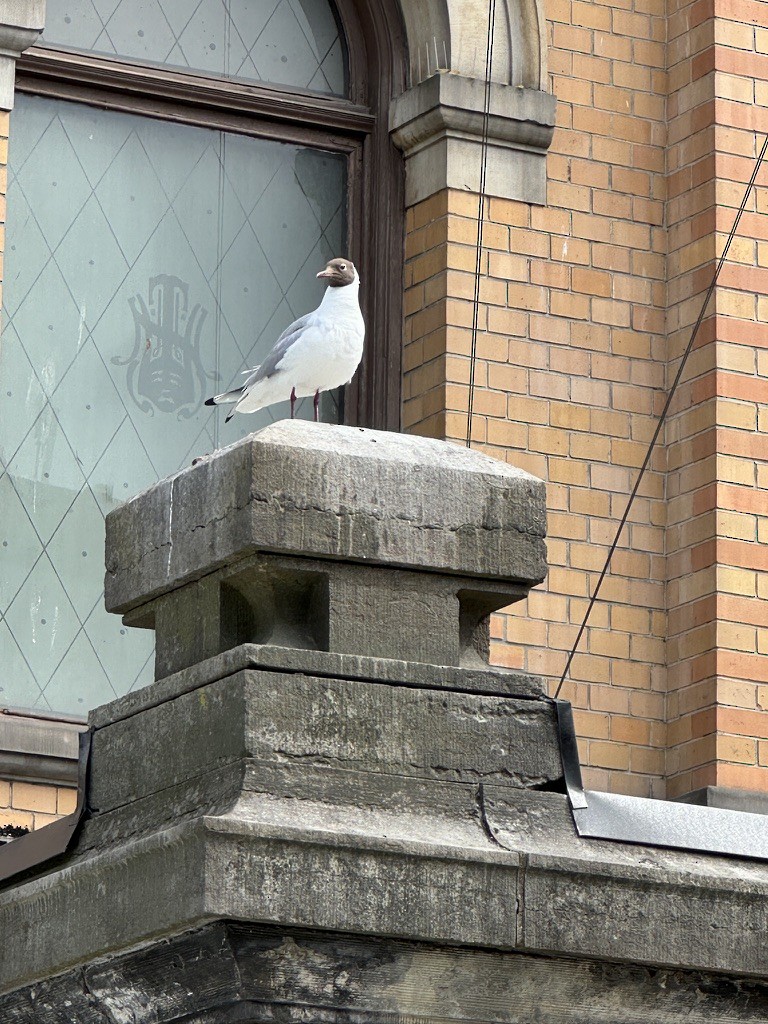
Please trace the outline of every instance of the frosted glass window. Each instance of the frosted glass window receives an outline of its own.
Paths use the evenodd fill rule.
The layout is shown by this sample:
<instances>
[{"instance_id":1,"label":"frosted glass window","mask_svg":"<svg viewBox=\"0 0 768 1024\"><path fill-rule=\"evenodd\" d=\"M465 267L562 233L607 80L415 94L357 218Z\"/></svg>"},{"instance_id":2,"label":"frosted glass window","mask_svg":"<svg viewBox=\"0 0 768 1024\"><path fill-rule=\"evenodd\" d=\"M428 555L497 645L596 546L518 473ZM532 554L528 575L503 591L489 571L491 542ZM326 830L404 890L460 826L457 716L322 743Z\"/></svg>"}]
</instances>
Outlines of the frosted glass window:
<instances>
[{"instance_id":1,"label":"frosted glass window","mask_svg":"<svg viewBox=\"0 0 768 1024\"><path fill-rule=\"evenodd\" d=\"M337 24L328 0L48 0L42 45L78 49L111 56L249 81L270 83L336 95L345 94L345 55Z\"/></svg>"},{"instance_id":2,"label":"frosted glass window","mask_svg":"<svg viewBox=\"0 0 768 1024\"><path fill-rule=\"evenodd\" d=\"M234 386L243 370L259 363L284 326L317 304L324 288L314 274L345 249L345 158L334 154L20 94L12 114L2 336L0 351L0 705L79 713L152 680L153 633L126 628L103 608L104 514L133 494L210 451L289 413L287 404L224 424L222 412L202 405L205 396ZM323 419L336 419L334 398L327 396ZM298 414L312 416L312 399L304 399Z\"/></svg>"}]
</instances>

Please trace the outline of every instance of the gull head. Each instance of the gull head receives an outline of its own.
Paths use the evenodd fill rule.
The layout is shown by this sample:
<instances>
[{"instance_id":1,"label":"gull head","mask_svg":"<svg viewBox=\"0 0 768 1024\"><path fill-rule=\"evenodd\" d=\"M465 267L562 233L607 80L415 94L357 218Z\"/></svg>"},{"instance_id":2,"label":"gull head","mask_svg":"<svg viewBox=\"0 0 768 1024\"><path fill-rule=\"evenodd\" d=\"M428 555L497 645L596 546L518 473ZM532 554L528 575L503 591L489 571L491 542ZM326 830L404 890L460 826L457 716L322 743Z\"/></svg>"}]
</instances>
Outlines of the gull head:
<instances>
[{"instance_id":1,"label":"gull head","mask_svg":"<svg viewBox=\"0 0 768 1024\"><path fill-rule=\"evenodd\" d=\"M316 275L317 278L326 279L329 287L342 287L350 284L357 278L357 272L351 260L344 258L334 258L328 262L325 269Z\"/></svg>"}]
</instances>

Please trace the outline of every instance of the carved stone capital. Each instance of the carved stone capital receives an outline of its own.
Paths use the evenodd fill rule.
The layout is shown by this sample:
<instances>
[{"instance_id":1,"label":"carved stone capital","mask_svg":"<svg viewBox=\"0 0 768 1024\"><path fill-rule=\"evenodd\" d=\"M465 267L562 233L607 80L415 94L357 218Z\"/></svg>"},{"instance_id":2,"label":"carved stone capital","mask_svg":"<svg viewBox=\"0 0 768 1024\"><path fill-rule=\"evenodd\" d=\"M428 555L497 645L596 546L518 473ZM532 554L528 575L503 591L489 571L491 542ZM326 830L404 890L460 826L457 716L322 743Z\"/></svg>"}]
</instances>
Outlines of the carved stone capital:
<instances>
[{"instance_id":1,"label":"carved stone capital","mask_svg":"<svg viewBox=\"0 0 768 1024\"><path fill-rule=\"evenodd\" d=\"M45 19L45 0L0 0L0 109L12 110L14 102L15 64L21 53L33 45L43 30Z\"/></svg>"},{"instance_id":2,"label":"carved stone capital","mask_svg":"<svg viewBox=\"0 0 768 1024\"><path fill-rule=\"evenodd\" d=\"M485 90L484 81L440 72L395 98L390 109L390 128L394 142L406 155L406 201L409 207L446 187L477 193L480 189ZM489 195L539 204L546 202L546 153L554 131L556 101L553 95L537 90L491 83L485 192Z\"/></svg>"}]
</instances>

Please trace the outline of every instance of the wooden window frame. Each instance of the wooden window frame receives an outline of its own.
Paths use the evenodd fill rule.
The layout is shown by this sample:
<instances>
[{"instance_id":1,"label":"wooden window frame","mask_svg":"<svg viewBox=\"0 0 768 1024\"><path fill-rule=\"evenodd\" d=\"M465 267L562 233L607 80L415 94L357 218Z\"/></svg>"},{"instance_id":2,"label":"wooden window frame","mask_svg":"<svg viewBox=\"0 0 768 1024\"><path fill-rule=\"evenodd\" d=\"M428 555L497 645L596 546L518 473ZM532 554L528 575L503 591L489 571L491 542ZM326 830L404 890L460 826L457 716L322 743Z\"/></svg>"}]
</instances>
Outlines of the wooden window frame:
<instances>
[{"instance_id":1,"label":"wooden window frame","mask_svg":"<svg viewBox=\"0 0 768 1024\"><path fill-rule=\"evenodd\" d=\"M388 136L388 109L393 90L403 88L403 33L398 15L379 0L371 0L363 13L355 0L337 0L336 6L348 52L349 98L307 93L281 86L261 85L82 52L35 46L21 56L16 67L16 89L25 93L208 128L299 144L347 155L347 253L361 270L361 301L368 329L362 364L345 394L343 421L349 424L392 430L400 430L404 211L403 160Z\"/></svg>"}]
</instances>

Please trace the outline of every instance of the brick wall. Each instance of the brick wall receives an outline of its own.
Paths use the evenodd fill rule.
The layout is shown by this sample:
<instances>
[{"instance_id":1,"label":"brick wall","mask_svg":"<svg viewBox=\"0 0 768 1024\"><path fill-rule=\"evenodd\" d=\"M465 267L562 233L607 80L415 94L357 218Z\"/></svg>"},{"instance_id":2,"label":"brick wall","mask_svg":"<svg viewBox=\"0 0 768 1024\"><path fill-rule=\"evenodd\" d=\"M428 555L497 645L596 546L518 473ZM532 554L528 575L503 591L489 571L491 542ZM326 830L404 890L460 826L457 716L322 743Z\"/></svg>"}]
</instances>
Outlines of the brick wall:
<instances>
[{"instance_id":1,"label":"brick wall","mask_svg":"<svg viewBox=\"0 0 768 1024\"><path fill-rule=\"evenodd\" d=\"M669 788L672 795L711 785L767 790L761 746L767 734L763 685L768 679L766 635L766 530L764 490L767 455L762 437L768 395L766 350L768 192L760 185L752 197L720 279L696 353L690 383L684 388L670 430L670 557ZM754 0L699 1L675 6L670 18L670 202L669 206L670 356L678 356L735 215L764 136L754 134L766 130L765 104L768 97L768 11Z\"/></svg>"},{"instance_id":2,"label":"brick wall","mask_svg":"<svg viewBox=\"0 0 768 1024\"><path fill-rule=\"evenodd\" d=\"M495 662L559 678L659 412L665 374L665 20L661 3L601 4L554 0L548 4L552 85L558 99L558 125L548 159L548 204L544 209L492 198L487 208L473 426L474 444L545 479L548 485L550 574L547 583L496 623ZM663 452L647 477L603 588L607 602L596 607L562 695L573 700L588 785L645 795L663 793L665 737ZM408 220L404 420L406 429L462 440L466 433L477 199L454 192L433 197L411 211Z\"/></svg>"},{"instance_id":3,"label":"brick wall","mask_svg":"<svg viewBox=\"0 0 768 1024\"><path fill-rule=\"evenodd\" d=\"M716 700L715 660L717 647L715 546L716 538L716 510L707 493L717 483L718 469L714 443L718 404L707 382L717 360L713 301L673 407L666 432L668 460L668 706L668 788L670 793L690 791L715 781L709 774L716 760L715 704ZM670 374L677 368L713 273L716 247L714 230L716 218L715 141L711 58L714 34L711 3L673 3L670 7L668 55L669 71L668 226L668 318Z\"/></svg>"},{"instance_id":4,"label":"brick wall","mask_svg":"<svg viewBox=\"0 0 768 1024\"><path fill-rule=\"evenodd\" d=\"M5 780L0 779L0 829L7 825L20 826L29 829L36 829L55 820L58 817L75 812L77 790L72 788Z\"/></svg>"},{"instance_id":5,"label":"brick wall","mask_svg":"<svg viewBox=\"0 0 768 1024\"><path fill-rule=\"evenodd\" d=\"M545 208L492 199L486 209L473 433L475 445L548 481L550 574L546 585L496 621L495 661L559 678L646 449L755 157L756 103L768 101L768 40L768 7L757 0L680 2L667 12L660 0L548 0L549 64L559 121L548 159L548 202ZM768 789L760 758L768 765L768 728L759 712L768 646L768 617L759 600L768 590L760 487L767 481L755 434L768 422L763 339L768 287L768 236L762 214L768 203L761 189L745 219L739 240L687 372L666 433L646 477L562 694L574 702L587 785L643 795L676 795L710 784ZM447 191L409 210L407 228L404 425L410 430L463 441L466 431L477 198Z\"/></svg>"}]
</instances>

